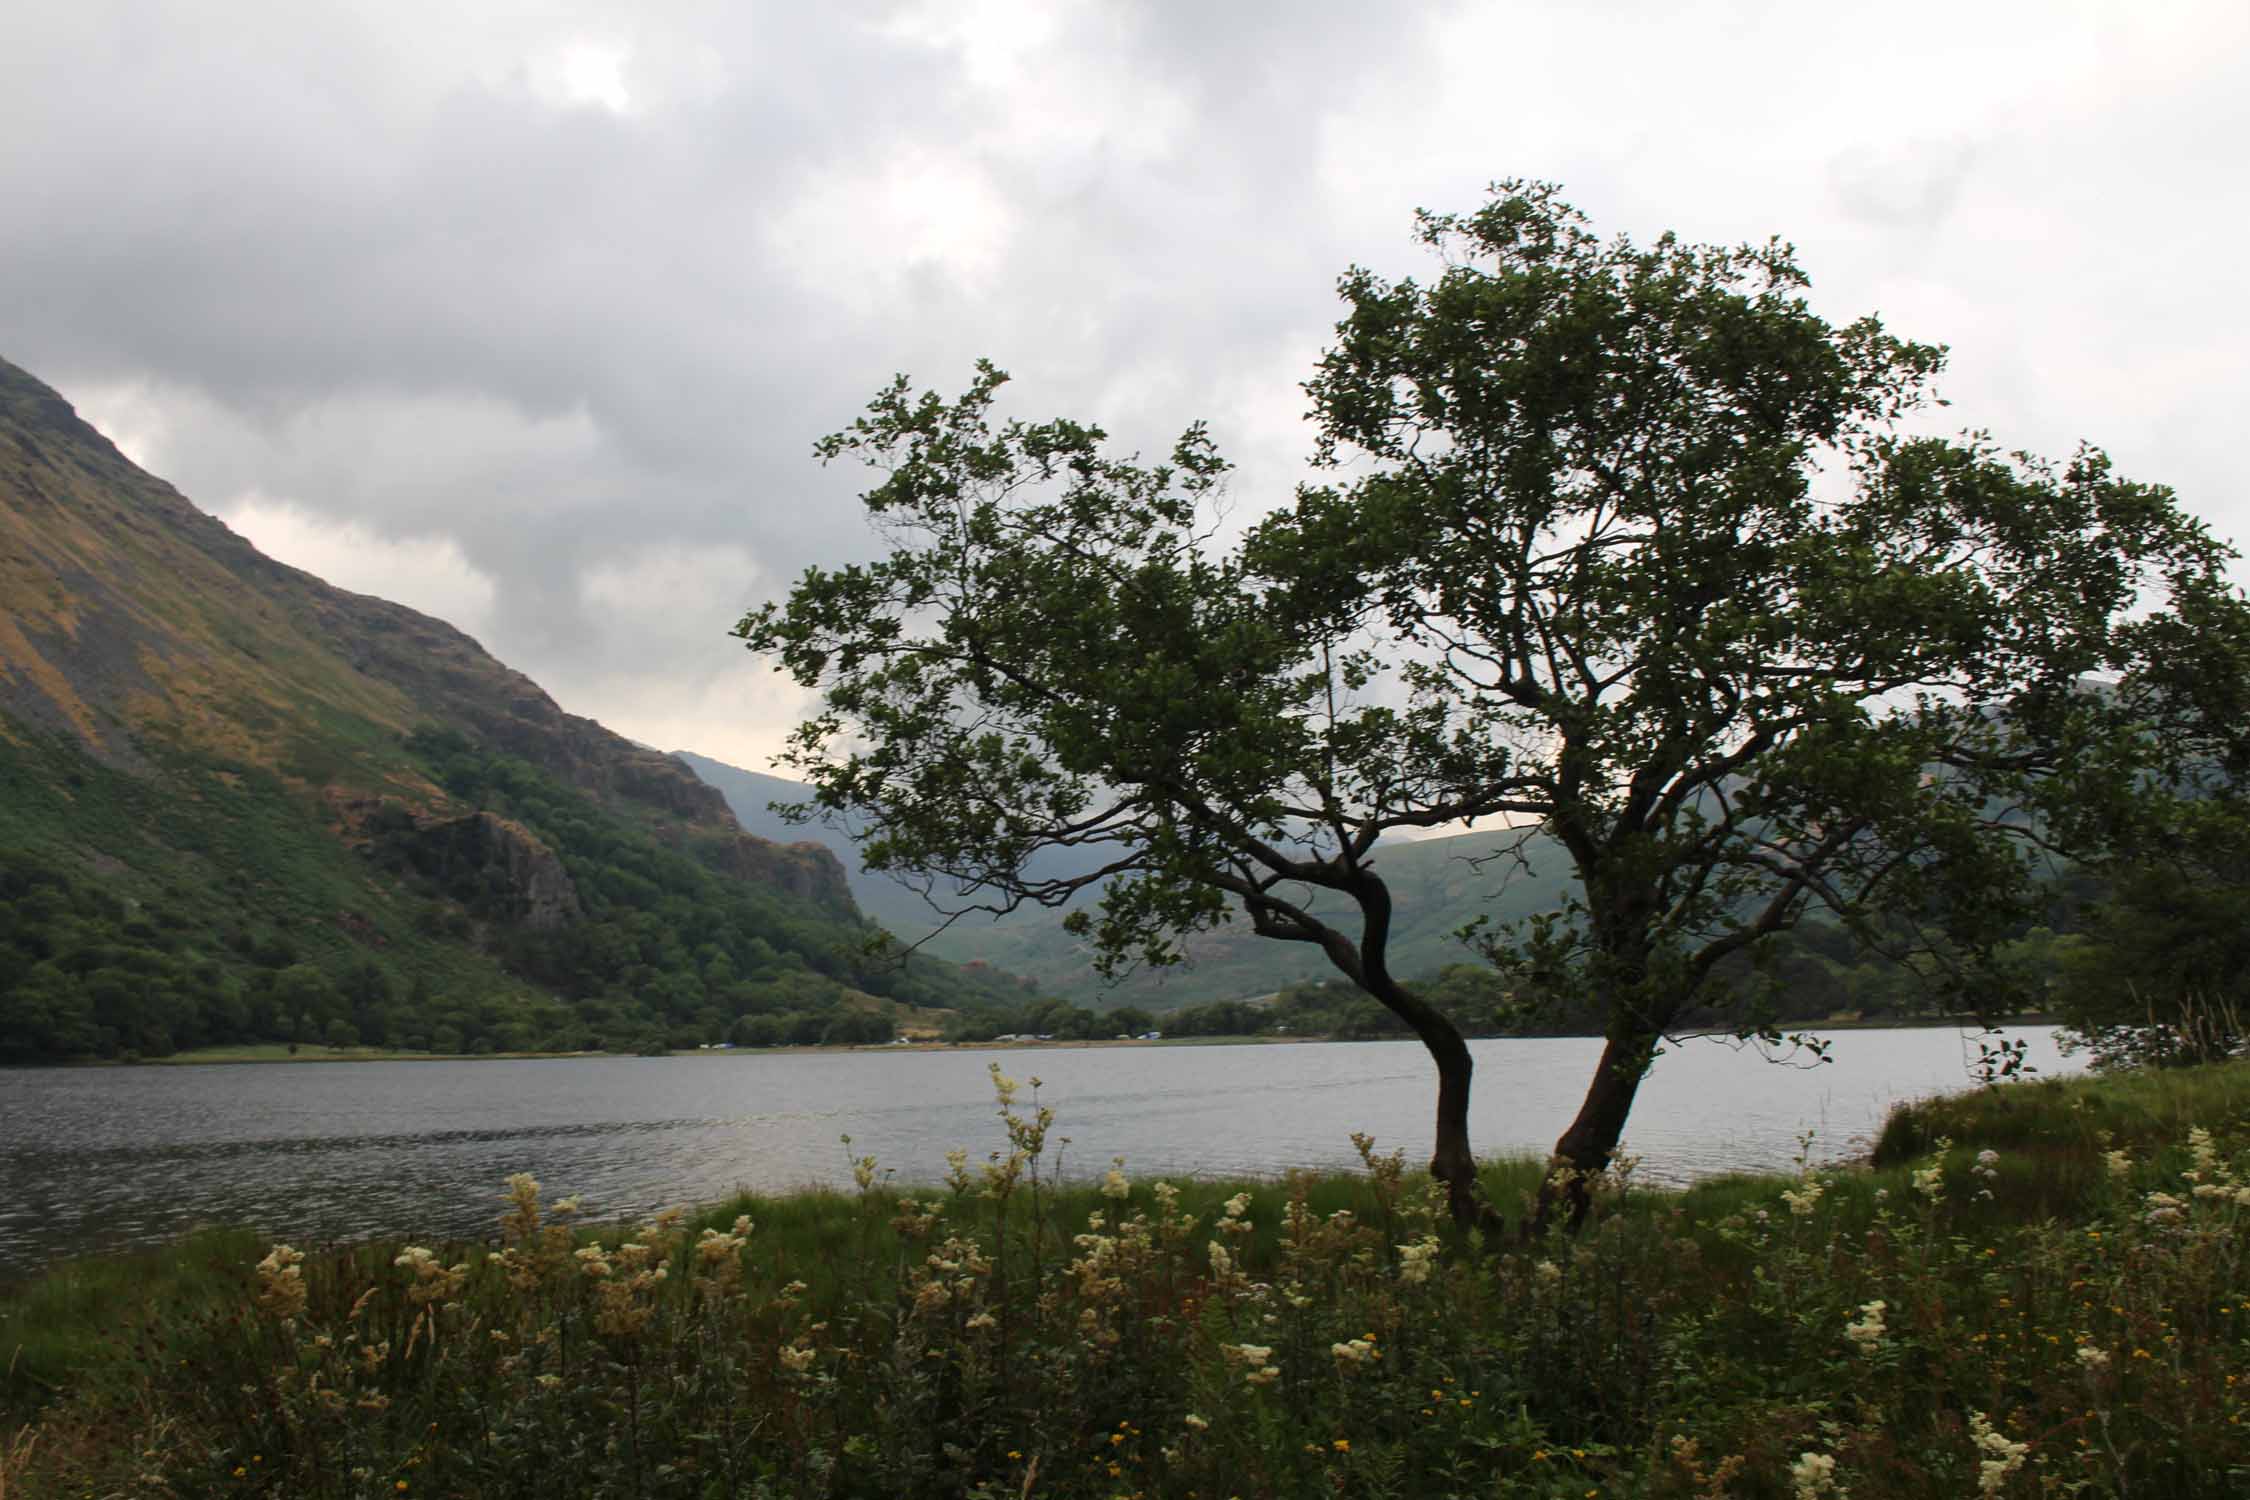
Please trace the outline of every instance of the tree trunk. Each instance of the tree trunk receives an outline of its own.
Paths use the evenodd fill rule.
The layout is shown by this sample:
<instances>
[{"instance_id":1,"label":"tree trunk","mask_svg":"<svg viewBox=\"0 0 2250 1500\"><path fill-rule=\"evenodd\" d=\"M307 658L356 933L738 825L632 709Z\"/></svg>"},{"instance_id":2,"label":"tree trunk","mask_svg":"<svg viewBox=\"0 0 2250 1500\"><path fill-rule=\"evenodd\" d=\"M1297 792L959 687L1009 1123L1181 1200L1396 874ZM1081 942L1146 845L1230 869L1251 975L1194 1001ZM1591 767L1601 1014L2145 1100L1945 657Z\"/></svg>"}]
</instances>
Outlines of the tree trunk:
<instances>
[{"instance_id":1,"label":"tree trunk","mask_svg":"<svg viewBox=\"0 0 2250 1500\"><path fill-rule=\"evenodd\" d=\"M1503 1222L1483 1198L1469 1136L1468 1121L1473 1061L1464 1038L1450 1019L1375 968L1373 985L1363 980L1363 985L1414 1030L1436 1065L1439 1077L1434 1150L1429 1170L1446 1188L1450 1212L1458 1225L1496 1230Z\"/></svg>"},{"instance_id":2,"label":"tree trunk","mask_svg":"<svg viewBox=\"0 0 2250 1500\"><path fill-rule=\"evenodd\" d=\"M1434 1150L1429 1170L1446 1187L1451 1214L1462 1227L1482 1226L1495 1217L1482 1196L1468 1131L1468 1113L1473 1062L1463 1037L1444 1017L1436 1017L1440 1029L1421 1036L1438 1069L1439 1079Z\"/></svg>"},{"instance_id":3,"label":"tree trunk","mask_svg":"<svg viewBox=\"0 0 2250 1500\"><path fill-rule=\"evenodd\" d=\"M1363 871L1349 889L1361 907L1365 922L1358 952L1339 942L1328 945L1331 958L1367 992L1411 1027L1434 1060L1439 1078L1434 1151L1429 1170L1445 1186L1453 1219L1463 1227L1497 1228L1501 1220L1483 1199L1467 1127L1473 1064L1465 1039L1449 1018L1391 977L1386 963L1391 907L1387 887L1370 873Z\"/></svg>"},{"instance_id":4,"label":"tree trunk","mask_svg":"<svg viewBox=\"0 0 2250 1500\"><path fill-rule=\"evenodd\" d=\"M1650 1064L1660 1032L1634 1031L1609 1038L1576 1118L1558 1140L1551 1157L1554 1167L1568 1167L1567 1181L1558 1184L1554 1171L1542 1186L1536 1215L1527 1232L1537 1236L1564 1214L1563 1223L1573 1232L1583 1223L1590 1201L1586 1180L1606 1169L1619 1143L1638 1090Z\"/></svg>"}]
</instances>

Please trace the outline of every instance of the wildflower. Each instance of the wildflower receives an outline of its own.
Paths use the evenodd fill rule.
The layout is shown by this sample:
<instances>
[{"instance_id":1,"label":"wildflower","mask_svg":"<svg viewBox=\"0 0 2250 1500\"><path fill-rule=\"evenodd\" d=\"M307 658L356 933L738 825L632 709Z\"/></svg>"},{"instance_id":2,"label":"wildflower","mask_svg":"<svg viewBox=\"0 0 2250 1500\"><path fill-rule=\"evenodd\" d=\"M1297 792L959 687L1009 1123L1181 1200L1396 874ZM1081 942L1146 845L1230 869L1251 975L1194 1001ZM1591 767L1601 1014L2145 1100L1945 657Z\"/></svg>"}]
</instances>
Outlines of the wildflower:
<instances>
[{"instance_id":1,"label":"wildflower","mask_svg":"<svg viewBox=\"0 0 2250 1500\"><path fill-rule=\"evenodd\" d=\"M2109 1364L2111 1356L2107 1351L2093 1346L2081 1345L2075 1350L2077 1359L2090 1372L2095 1372L2104 1368Z\"/></svg>"},{"instance_id":2,"label":"wildflower","mask_svg":"<svg viewBox=\"0 0 2250 1500\"><path fill-rule=\"evenodd\" d=\"M1829 1455L1806 1450L1791 1467L1790 1476L1793 1486L1793 1500L1819 1500L1825 1496L1843 1494L1834 1478L1835 1459Z\"/></svg>"},{"instance_id":3,"label":"wildflower","mask_svg":"<svg viewBox=\"0 0 2250 1500\"><path fill-rule=\"evenodd\" d=\"M997 1326L997 1319L988 1311L980 1311L966 1320L965 1327L971 1331L981 1331Z\"/></svg>"},{"instance_id":4,"label":"wildflower","mask_svg":"<svg viewBox=\"0 0 2250 1500\"><path fill-rule=\"evenodd\" d=\"M744 1240L740 1236L706 1228L701 1233L695 1247L696 1256L705 1266L714 1266L732 1259L742 1246Z\"/></svg>"},{"instance_id":5,"label":"wildflower","mask_svg":"<svg viewBox=\"0 0 2250 1500\"><path fill-rule=\"evenodd\" d=\"M2165 1192L2150 1192L2144 1199L2147 1209L2143 1216L2144 1221L2152 1225L2164 1225L2179 1221L2186 1205L2183 1200Z\"/></svg>"},{"instance_id":6,"label":"wildflower","mask_svg":"<svg viewBox=\"0 0 2250 1500\"><path fill-rule=\"evenodd\" d=\"M1210 1424L1207 1420L1194 1413L1188 1413L1183 1418L1183 1425L1196 1432L1202 1432L1208 1429Z\"/></svg>"},{"instance_id":7,"label":"wildflower","mask_svg":"<svg viewBox=\"0 0 2250 1500\"><path fill-rule=\"evenodd\" d=\"M1124 1158L1114 1158L1113 1166L1105 1173L1100 1186L1102 1196L1115 1200L1126 1200L1130 1195L1130 1184L1122 1169Z\"/></svg>"},{"instance_id":8,"label":"wildflower","mask_svg":"<svg viewBox=\"0 0 2250 1500\"><path fill-rule=\"evenodd\" d=\"M1352 1446L1348 1439L1339 1438L1332 1442L1332 1447L1336 1452L1348 1454Z\"/></svg>"},{"instance_id":9,"label":"wildflower","mask_svg":"<svg viewBox=\"0 0 2250 1500\"><path fill-rule=\"evenodd\" d=\"M1814 1213L1825 1190L1824 1184L1816 1177L1806 1177L1798 1190L1783 1190L1781 1196L1794 1217L1809 1217Z\"/></svg>"},{"instance_id":10,"label":"wildflower","mask_svg":"<svg viewBox=\"0 0 2250 1500\"><path fill-rule=\"evenodd\" d=\"M1340 1372L1348 1373L1351 1367L1366 1363L1374 1351L1374 1345L1366 1339L1354 1339L1347 1342L1332 1343L1331 1352Z\"/></svg>"},{"instance_id":11,"label":"wildflower","mask_svg":"<svg viewBox=\"0 0 2250 1500\"><path fill-rule=\"evenodd\" d=\"M1544 1284L1558 1283L1562 1278L1562 1270L1553 1260L1542 1259L1533 1266L1533 1272L1536 1279Z\"/></svg>"},{"instance_id":12,"label":"wildflower","mask_svg":"<svg viewBox=\"0 0 2250 1500\"><path fill-rule=\"evenodd\" d=\"M563 1383L562 1378L558 1375L551 1373L544 1373L536 1376L536 1382L543 1390L552 1391L558 1389Z\"/></svg>"},{"instance_id":13,"label":"wildflower","mask_svg":"<svg viewBox=\"0 0 2250 1500\"><path fill-rule=\"evenodd\" d=\"M611 1275L613 1269L607 1257L607 1253L598 1242L575 1250L574 1257L579 1263L582 1273L589 1278L600 1279Z\"/></svg>"},{"instance_id":14,"label":"wildflower","mask_svg":"<svg viewBox=\"0 0 2250 1500\"><path fill-rule=\"evenodd\" d=\"M2132 1167L2132 1162L2128 1153L2121 1149L2114 1149L2105 1153L2104 1159L2107 1171L2112 1178L2120 1179L2130 1174Z\"/></svg>"},{"instance_id":15,"label":"wildflower","mask_svg":"<svg viewBox=\"0 0 2250 1500\"><path fill-rule=\"evenodd\" d=\"M2216 1150L2209 1131L2201 1126L2190 1127L2188 1134L2189 1148L2194 1161L2194 1168L2183 1176L2191 1182L2199 1182L2212 1171L2216 1163Z\"/></svg>"},{"instance_id":16,"label":"wildflower","mask_svg":"<svg viewBox=\"0 0 2250 1500\"><path fill-rule=\"evenodd\" d=\"M1887 1303L1879 1298L1861 1306L1861 1319L1846 1324L1845 1335L1862 1355L1871 1355L1887 1341L1885 1318Z\"/></svg>"},{"instance_id":17,"label":"wildflower","mask_svg":"<svg viewBox=\"0 0 2250 1500\"><path fill-rule=\"evenodd\" d=\"M1991 1426L1984 1413L1972 1410L1969 1415L1973 1446L1984 1456L1979 1463L1979 1493L1988 1496L1997 1494L2010 1476L2023 1466L2030 1444L2014 1442Z\"/></svg>"},{"instance_id":18,"label":"wildflower","mask_svg":"<svg viewBox=\"0 0 2250 1500\"><path fill-rule=\"evenodd\" d=\"M999 1105L1004 1111L1012 1105L1019 1086L1018 1081L1002 1073L999 1063L989 1063L989 1071Z\"/></svg>"},{"instance_id":19,"label":"wildflower","mask_svg":"<svg viewBox=\"0 0 2250 1500\"><path fill-rule=\"evenodd\" d=\"M810 1368L817 1358L817 1350L798 1343L783 1346L778 1352L779 1361L789 1371L801 1373Z\"/></svg>"},{"instance_id":20,"label":"wildflower","mask_svg":"<svg viewBox=\"0 0 2250 1500\"><path fill-rule=\"evenodd\" d=\"M872 1155L852 1157L849 1150L853 1138L847 1133L840 1136L841 1143L846 1148L847 1160L851 1167L857 1189L863 1193L870 1189L877 1177L877 1159Z\"/></svg>"},{"instance_id":21,"label":"wildflower","mask_svg":"<svg viewBox=\"0 0 2250 1500\"><path fill-rule=\"evenodd\" d=\"M305 1309L307 1295L301 1268L304 1254L285 1244L275 1243L268 1255L256 1265L260 1286L256 1301L262 1308L283 1318L294 1318Z\"/></svg>"},{"instance_id":22,"label":"wildflower","mask_svg":"<svg viewBox=\"0 0 2250 1500\"><path fill-rule=\"evenodd\" d=\"M1428 1235L1419 1241L1403 1245L1399 1249L1399 1278L1409 1284L1425 1283L1431 1275L1434 1260L1441 1247L1436 1235Z\"/></svg>"}]
</instances>

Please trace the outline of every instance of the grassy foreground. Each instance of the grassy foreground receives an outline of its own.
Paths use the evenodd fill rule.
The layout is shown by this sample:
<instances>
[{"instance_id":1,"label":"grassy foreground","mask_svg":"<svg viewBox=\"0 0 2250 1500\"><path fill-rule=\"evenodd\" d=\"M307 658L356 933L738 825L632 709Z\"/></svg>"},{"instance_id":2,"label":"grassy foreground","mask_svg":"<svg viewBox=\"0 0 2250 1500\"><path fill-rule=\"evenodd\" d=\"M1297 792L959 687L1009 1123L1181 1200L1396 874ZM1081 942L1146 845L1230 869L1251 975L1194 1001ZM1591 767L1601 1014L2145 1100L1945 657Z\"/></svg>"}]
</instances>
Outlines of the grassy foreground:
<instances>
[{"instance_id":1,"label":"grassy foreground","mask_svg":"<svg viewBox=\"0 0 2250 1500\"><path fill-rule=\"evenodd\" d=\"M1627 1162L1598 1183L1595 1218L1576 1239L1488 1245L1457 1239L1415 1173L1364 1144L1365 1173L1276 1184L1102 1182L1057 1188L1043 1172L1051 1113L995 1070L1005 1147L982 1164L957 1154L950 1183L901 1193L865 1158L857 1192L749 1200L636 1228L585 1229L526 1177L508 1184L493 1245L298 1250L214 1234L144 1258L68 1265L0 1300L0 1495L532 1496L1296 1496L1777 1497L2239 1495L2250 1482L2250 1310L2242 1254L2250 1219L2250 1064L2187 1072L2012 1086L1910 1109L1891 1123L1873 1167L1714 1182L1680 1195L1637 1190ZM1494 1197L1511 1206L1538 1185L1536 1163L1491 1168Z\"/></svg>"}]
</instances>

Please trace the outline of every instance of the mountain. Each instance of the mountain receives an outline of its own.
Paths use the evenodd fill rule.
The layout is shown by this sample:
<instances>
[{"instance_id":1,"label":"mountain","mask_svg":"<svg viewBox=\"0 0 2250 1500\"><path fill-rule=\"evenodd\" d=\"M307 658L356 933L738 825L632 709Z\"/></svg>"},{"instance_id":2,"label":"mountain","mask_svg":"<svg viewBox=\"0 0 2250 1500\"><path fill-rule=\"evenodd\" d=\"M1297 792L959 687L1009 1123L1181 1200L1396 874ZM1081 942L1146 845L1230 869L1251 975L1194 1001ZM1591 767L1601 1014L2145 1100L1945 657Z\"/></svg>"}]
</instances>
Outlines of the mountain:
<instances>
[{"instance_id":1,"label":"mountain","mask_svg":"<svg viewBox=\"0 0 2250 1500\"><path fill-rule=\"evenodd\" d=\"M863 952L871 932L834 854L814 843L765 839L741 827L723 797L677 761L562 710L543 690L446 623L275 562L126 458L42 382L0 360L0 1062L263 1039L505 1047L713 1040L755 1019L812 1040L909 1007L989 1003L1011 993L998 978L919 959L903 967Z\"/></svg>"},{"instance_id":2,"label":"mountain","mask_svg":"<svg viewBox=\"0 0 2250 1500\"><path fill-rule=\"evenodd\" d=\"M776 836L794 835L820 841L843 862L853 895L863 909L904 940L924 942L923 951L958 962L980 962L1023 977L1039 990L1084 1005L1165 1007L1266 995L1287 985L1334 977L1325 959L1311 947L1257 938L1241 920L1189 943L1190 963L1169 970L1135 973L1112 987L1093 970L1089 946L1062 930L1062 912L1028 907L996 919L973 913L938 932L942 919L919 893L886 876L865 871L845 833L820 823L793 825L769 810L768 803L804 803L812 792L802 783L738 768L687 751L676 757L724 795L743 825ZM1392 889L1396 910L1390 961L1395 972L1415 976L1474 958L1454 934L1481 915L1502 923L1556 907L1570 877L1564 853L1545 838L1524 839L1503 830L1383 844L1376 861ZM1334 897L1317 903L1314 910L1343 919L1348 904Z\"/></svg>"}]
</instances>

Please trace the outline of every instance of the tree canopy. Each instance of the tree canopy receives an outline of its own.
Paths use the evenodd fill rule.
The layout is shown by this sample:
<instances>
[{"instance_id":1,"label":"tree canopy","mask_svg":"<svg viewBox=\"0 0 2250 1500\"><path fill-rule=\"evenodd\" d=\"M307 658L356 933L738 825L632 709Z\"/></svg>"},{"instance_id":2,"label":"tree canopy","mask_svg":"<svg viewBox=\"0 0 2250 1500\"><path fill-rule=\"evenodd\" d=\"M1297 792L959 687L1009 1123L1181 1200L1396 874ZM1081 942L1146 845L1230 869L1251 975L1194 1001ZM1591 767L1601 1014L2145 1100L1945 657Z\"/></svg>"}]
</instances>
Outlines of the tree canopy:
<instances>
[{"instance_id":1,"label":"tree canopy","mask_svg":"<svg viewBox=\"0 0 2250 1500\"><path fill-rule=\"evenodd\" d=\"M1176 961L1194 931L1235 919L1276 940L1308 942L1424 1040L1439 1071L1436 1171L1463 1215L1478 1213L1467 1130L1470 1058L1455 1024L1389 970L1385 836L1500 819L1560 841L1580 883L1563 908L1480 941L1525 993L1594 998L1609 1041L1559 1158L1590 1172L1615 1150L1639 1082L1683 1010L1711 1002L1720 966L1823 908L1871 942L1923 930L1957 984L2025 912L2040 851L2099 844L2180 773L2184 723L2239 695L2243 605L2223 576L2231 554L2162 487L2126 481L2092 448L2058 467L1972 437L1912 436L1944 351L1815 313L1791 248L1604 240L1549 186L1506 182L1472 215L1421 215L1418 234L1442 266L1427 284L1354 269L1339 284L1348 311L1309 384L1318 483L1230 542L1216 516L1226 464L1200 424L1158 465L1108 453L1098 427L995 419L1002 373L987 364L953 401L896 380L819 457L864 459L885 472L863 501L891 550L874 563L813 571L737 630L823 698L788 760L864 832L867 864L920 878L940 904L1059 904L1099 883L1099 914L1074 913L1105 964ZM1081 856L1065 876L1036 873L1032 856L1063 848ZM1353 921L1318 915L1314 891L1348 897Z\"/></svg>"}]
</instances>

